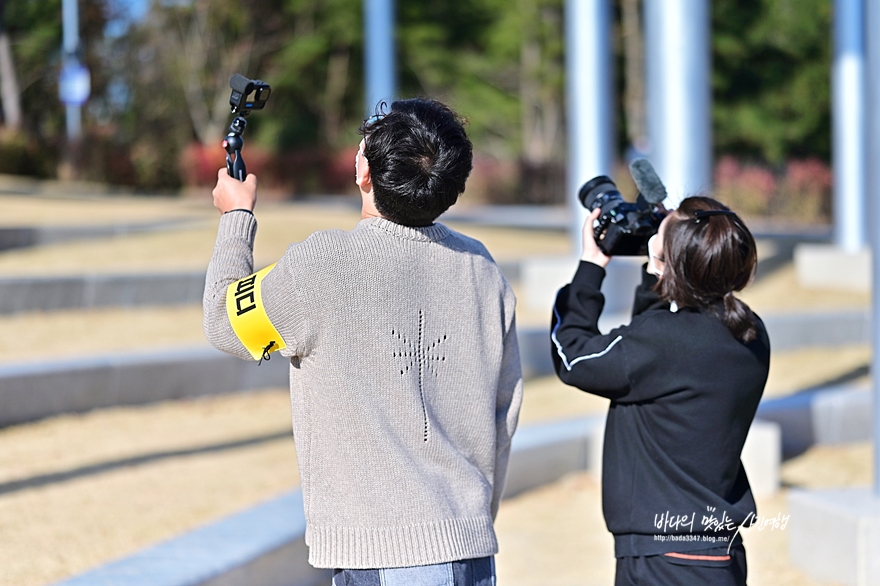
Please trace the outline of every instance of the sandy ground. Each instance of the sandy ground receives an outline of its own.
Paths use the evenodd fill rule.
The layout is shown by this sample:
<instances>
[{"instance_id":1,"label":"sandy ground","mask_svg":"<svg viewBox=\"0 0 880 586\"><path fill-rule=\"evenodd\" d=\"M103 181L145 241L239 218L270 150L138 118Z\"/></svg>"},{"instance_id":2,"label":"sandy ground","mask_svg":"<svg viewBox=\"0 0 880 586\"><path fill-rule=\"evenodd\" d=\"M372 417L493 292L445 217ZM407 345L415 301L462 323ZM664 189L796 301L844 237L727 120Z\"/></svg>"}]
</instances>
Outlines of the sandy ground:
<instances>
[{"instance_id":1,"label":"sandy ground","mask_svg":"<svg viewBox=\"0 0 880 586\"><path fill-rule=\"evenodd\" d=\"M69 415L0 430L0 585L39 586L109 561L289 490L298 484L286 390L277 390ZM119 224L186 218L196 222L172 231L56 245L0 254L0 275L143 271L203 270L210 255L217 219L207 200L129 198L98 201L0 196L4 225ZM499 583L516 586L610 584L613 576L612 542L602 522L598 486L587 474L576 474L503 503L498 522L501 553L498 557ZM0 364L203 342L199 307L80 311L0 317ZM352 227L358 215L345 206L327 208L309 204L285 205L268 203L258 208L257 265L273 263L289 244L316 229ZM867 364L871 349L857 346L833 349L814 349L774 354L767 396L786 394L848 373ZM783 465L783 480L790 486L864 485L870 482L871 445L815 448ZM866 307L867 295L803 290L797 283L793 269L786 268L755 284L743 297L760 313L804 309ZM528 382L521 421L526 424L604 412L607 401L574 390L549 377ZM569 241L560 233L461 226L462 231L482 240L498 259L567 253ZM812 585L788 564L785 531L747 534L752 584ZM784 492L759 504L763 515L786 511Z\"/></svg>"},{"instance_id":2,"label":"sandy ground","mask_svg":"<svg viewBox=\"0 0 880 586\"><path fill-rule=\"evenodd\" d=\"M609 586L614 580L613 538L605 529L601 508L601 497L598 482L587 473L579 473L504 502L496 522L501 548L496 560L499 583L508 586ZM788 563L788 533L785 529L744 530L743 536L748 558L749 584L753 586L821 586L818 582L810 579ZM819 469L839 476L834 486L846 486L855 477L862 485L868 482L870 445L826 449L816 453L812 451L783 466L783 475L787 480L793 469ZM769 498L758 499L758 510L762 516L783 518L788 514L787 489ZM800 486L814 486L816 474L810 474ZM798 519L789 519L788 531Z\"/></svg>"},{"instance_id":3,"label":"sandy ground","mask_svg":"<svg viewBox=\"0 0 880 586\"><path fill-rule=\"evenodd\" d=\"M130 196L100 197L81 197L0 195L0 205L4 211L0 219L0 227L98 226L143 224L169 220L190 219L204 219L211 215L211 208L206 208L203 201L174 197L134 197ZM0 191L4 185L0 177Z\"/></svg>"},{"instance_id":4,"label":"sandy ground","mask_svg":"<svg viewBox=\"0 0 880 586\"><path fill-rule=\"evenodd\" d=\"M152 199L125 201L104 200L108 208L94 219L80 210L68 210L71 201L51 202L62 207L58 212L48 205L44 211L50 219L46 224L57 224L63 219L69 224L89 225L93 224L143 222L184 217L192 218L195 222L167 232L124 235L85 241L51 244L34 248L7 251L0 254L0 276L178 271L205 270L215 241L218 214L207 201L199 203L191 200L168 200L168 213L163 215L151 207ZM264 266L276 261L291 242L301 241L317 230L339 229L348 230L355 226L360 217L358 212L341 201L335 206L310 203L259 203L256 212L259 226L255 249L255 264ZM551 231L506 229L450 223L450 226L482 241L498 260L525 256L560 255L568 253L570 244L566 234ZM31 201L28 214L24 210L10 215L21 225L39 225L34 206L42 213L44 200ZM16 205L23 199L0 196L0 208L10 199ZM74 203L96 207L96 213L103 208L94 200ZM4 214L3 225L17 225ZM138 210L142 206L147 206L141 215L132 212L130 206Z\"/></svg>"},{"instance_id":5,"label":"sandy ground","mask_svg":"<svg viewBox=\"0 0 880 586\"><path fill-rule=\"evenodd\" d=\"M178 346L207 344L202 329L202 306L183 306L178 307L129 309L124 308L78 311L41 312L0 316L0 363L50 362L54 359L88 356L129 351L141 351Z\"/></svg>"},{"instance_id":6,"label":"sandy ground","mask_svg":"<svg viewBox=\"0 0 880 586\"><path fill-rule=\"evenodd\" d=\"M115 309L24 314L0 317L0 364L50 361L57 358L68 358L131 350L144 351L175 346L206 344L201 326L202 310L196 305L173 308ZM766 396L780 396L842 376L868 364L871 356L869 345L858 345L835 348L812 348L772 354L770 375L765 392ZM576 399L569 397L571 390L552 377L531 382L527 401L534 401L535 407L528 412L538 419L548 419L566 411L558 409L560 405L573 410L572 415L605 409L605 400L575 392Z\"/></svg>"},{"instance_id":7,"label":"sandy ground","mask_svg":"<svg viewBox=\"0 0 880 586\"><path fill-rule=\"evenodd\" d=\"M80 200L35 198L0 195L0 206L3 210L0 226L87 225L145 222L186 218L193 220L184 227L160 233L137 234L79 242L53 244L30 249L9 251L0 254L0 275L104 273L149 271L204 270L210 257L216 232L217 214L208 199L138 198L127 197ZM351 229L360 217L347 200L339 200L336 204L260 202L256 212L259 224L255 255L258 265L270 264L282 255L290 243L303 240L315 230ZM823 308L867 307L870 302L869 294L810 290L799 286L793 267L788 266L748 288L741 296L759 312ZM554 231L497 228L451 223L452 227L482 241L498 260L507 260L530 256L565 255L571 253L568 235ZM771 254L773 247L767 243L759 243L760 254ZM786 290L786 295L780 297L779 290Z\"/></svg>"},{"instance_id":8,"label":"sandy ground","mask_svg":"<svg viewBox=\"0 0 880 586\"><path fill-rule=\"evenodd\" d=\"M0 430L0 558L0 585L37 586L86 570L294 488L298 481L285 389L134 407L107 409L80 415L68 415ZM497 559L500 583L516 586L611 584L613 573L612 543L601 518L599 486L588 474L573 474L557 482L504 502L497 525L502 550ZM784 464L782 474L786 486L821 487L867 485L871 478L871 445L864 443L848 446L815 448ZM746 538L753 584L812 585L787 563L787 539L784 531L751 532ZM522 424L604 410L604 402L543 379L528 383ZM787 514L784 492L758 503L763 515Z\"/></svg>"},{"instance_id":9,"label":"sandy ground","mask_svg":"<svg viewBox=\"0 0 880 586\"><path fill-rule=\"evenodd\" d=\"M613 540L604 528L598 482L587 473L579 473L504 502L496 524L502 545L497 559L499 583L520 586L595 586L612 584L614 575ZM816 447L782 465L782 481L787 487L818 488L870 485L872 477L872 446L865 442L846 446ZM750 529L743 532L749 567L749 583L753 586L819 586L788 563L788 535L785 529ZM766 518L788 515L787 488L773 496L758 500L758 513ZM535 548L535 543L552 544L552 547ZM797 519L789 519L790 523L797 523Z\"/></svg>"},{"instance_id":10,"label":"sandy ground","mask_svg":"<svg viewBox=\"0 0 880 586\"><path fill-rule=\"evenodd\" d=\"M759 314L813 310L838 310L868 308L871 303L870 293L864 293L835 290L821 290L805 288L799 284L793 264L789 264L746 288L739 296Z\"/></svg>"},{"instance_id":11,"label":"sandy ground","mask_svg":"<svg viewBox=\"0 0 880 586\"><path fill-rule=\"evenodd\" d=\"M777 353L772 356L770 374L765 390L765 398L785 396L815 385L819 385L863 367L869 363L871 355L868 345L825 349L815 348ZM581 392L560 382L557 378L550 376L527 381L522 420L527 423L548 421L568 417L574 417L604 412L608 406L608 400ZM853 384L867 384L868 377L854 380Z\"/></svg>"},{"instance_id":12,"label":"sandy ground","mask_svg":"<svg viewBox=\"0 0 880 586\"><path fill-rule=\"evenodd\" d=\"M69 415L0 430L0 584L13 586L40 586L88 569L285 492L299 484L295 453L290 431L288 393L278 390L129 408L108 409L81 415Z\"/></svg>"}]
</instances>

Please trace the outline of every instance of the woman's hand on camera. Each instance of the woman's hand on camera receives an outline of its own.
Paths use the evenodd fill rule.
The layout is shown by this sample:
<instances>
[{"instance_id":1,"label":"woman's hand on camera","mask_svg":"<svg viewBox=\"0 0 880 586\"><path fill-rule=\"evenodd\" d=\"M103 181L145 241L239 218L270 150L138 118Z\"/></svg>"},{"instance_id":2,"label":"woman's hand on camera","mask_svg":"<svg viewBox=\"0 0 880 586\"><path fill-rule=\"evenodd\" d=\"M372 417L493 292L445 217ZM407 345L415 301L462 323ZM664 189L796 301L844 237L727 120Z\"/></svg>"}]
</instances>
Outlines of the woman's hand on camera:
<instances>
[{"instance_id":1,"label":"woman's hand on camera","mask_svg":"<svg viewBox=\"0 0 880 586\"><path fill-rule=\"evenodd\" d=\"M590 215L585 222L583 228L583 251L581 260L595 264L604 268L609 264L610 257L604 254L598 246L595 240L593 227L594 223L598 218L602 210L597 207Z\"/></svg>"},{"instance_id":2,"label":"woman's hand on camera","mask_svg":"<svg viewBox=\"0 0 880 586\"><path fill-rule=\"evenodd\" d=\"M253 211L257 197L257 179L255 175L249 173L243 183L228 175L225 167L218 171L218 178L217 183L212 193L214 205L222 214L233 210L244 210Z\"/></svg>"}]
</instances>

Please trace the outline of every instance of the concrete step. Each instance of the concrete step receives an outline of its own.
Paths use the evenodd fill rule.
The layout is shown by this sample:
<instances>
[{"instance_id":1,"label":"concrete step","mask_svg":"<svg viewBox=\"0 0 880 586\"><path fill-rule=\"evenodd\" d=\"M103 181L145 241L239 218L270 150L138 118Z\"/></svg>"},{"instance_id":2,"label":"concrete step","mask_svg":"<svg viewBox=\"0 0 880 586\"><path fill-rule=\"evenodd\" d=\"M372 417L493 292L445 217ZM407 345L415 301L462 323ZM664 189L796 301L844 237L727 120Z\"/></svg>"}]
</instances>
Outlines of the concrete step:
<instances>
[{"instance_id":1,"label":"concrete step","mask_svg":"<svg viewBox=\"0 0 880 586\"><path fill-rule=\"evenodd\" d=\"M205 272L124 275L87 275L52 277L14 277L0 278L0 314L16 314L29 312L117 307L168 306L201 303L204 288Z\"/></svg>"},{"instance_id":2,"label":"concrete step","mask_svg":"<svg viewBox=\"0 0 880 586\"><path fill-rule=\"evenodd\" d=\"M842 385L798 393L785 397L762 401L758 411L758 418L777 423L781 428L783 455L787 458L800 454L813 445L831 445L867 441L873 437L873 394L871 389L848 385Z\"/></svg>"},{"instance_id":3,"label":"concrete step","mask_svg":"<svg viewBox=\"0 0 880 586\"><path fill-rule=\"evenodd\" d=\"M289 361L277 354L260 365L225 354L205 345L125 353L24 364L0 365L0 426L22 423L64 413L79 412L120 405L134 405L195 396L226 393L271 387L284 387L288 385ZM553 373L549 347L549 338L543 330L520 330L519 337L524 375L528 378Z\"/></svg>"},{"instance_id":4,"label":"concrete step","mask_svg":"<svg viewBox=\"0 0 880 586\"><path fill-rule=\"evenodd\" d=\"M302 493L296 490L280 497L91 571L56 584L56 586L84 586L96 584L125 584L129 586L214 586L239 584L251 586L311 586L330 583L329 571L315 569L308 565ZM604 415L528 426L518 430L513 439L508 476L504 499L555 481L570 472L590 470L598 476L601 463ZM744 461L753 484L762 490L778 489L779 437L776 425L756 421L747 440ZM752 454L760 454L757 459L745 461Z\"/></svg>"},{"instance_id":5,"label":"concrete step","mask_svg":"<svg viewBox=\"0 0 880 586\"><path fill-rule=\"evenodd\" d=\"M137 223L89 226L0 227L0 251L37 246L61 242L85 240L152 232L179 228L192 223L194 220L181 219L143 223Z\"/></svg>"},{"instance_id":6,"label":"concrete step","mask_svg":"<svg viewBox=\"0 0 880 586\"><path fill-rule=\"evenodd\" d=\"M0 426L15 424L55 415L117 405L141 404L184 397L287 385L288 362L279 355L261 365L224 354L206 345L194 346L16 365L0 365ZM849 320L836 316L837 321L821 322L821 316L808 316L801 322L787 317L778 323L767 319L773 350L810 346L867 342L868 328L860 329L858 315ZM518 334L523 374L526 379L554 375L549 332L541 328L519 328ZM785 417L812 422L812 400L824 405L821 393L814 392L772 401L766 409L781 409ZM786 421L779 420L788 451L800 449L804 440L796 435L803 432L811 439L815 434L799 423L790 431L786 431ZM853 416L869 413L855 408ZM859 430L864 427L860 424L852 430Z\"/></svg>"},{"instance_id":7,"label":"concrete step","mask_svg":"<svg viewBox=\"0 0 880 586\"><path fill-rule=\"evenodd\" d=\"M0 366L0 426L22 423L64 413L82 412L98 408L149 403L159 401L272 387L288 386L289 362L278 355L260 365L225 354L205 345L125 354L113 354L91 358L61 360L52 362Z\"/></svg>"}]
</instances>

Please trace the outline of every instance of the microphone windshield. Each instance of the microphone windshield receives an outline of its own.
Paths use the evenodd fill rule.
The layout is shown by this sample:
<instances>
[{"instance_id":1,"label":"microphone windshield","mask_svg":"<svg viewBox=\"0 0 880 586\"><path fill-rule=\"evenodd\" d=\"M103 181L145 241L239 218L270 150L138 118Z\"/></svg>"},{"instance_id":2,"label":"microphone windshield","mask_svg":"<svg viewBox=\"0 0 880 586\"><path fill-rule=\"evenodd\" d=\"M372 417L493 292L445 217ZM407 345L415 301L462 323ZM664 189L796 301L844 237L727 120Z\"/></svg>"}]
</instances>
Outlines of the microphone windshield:
<instances>
[{"instance_id":1,"label":"microphone windshield","mask_svg":"<svg viewBox=\"0 0 880 586\"><path fill-rule=\"evenodd\" d=\"M630 171L636 186L645 199L652 204L661 204L667 197L667 192L665 187L649 161L643 158L633 160L630 164Z\"/></svg>"}]
</instances>

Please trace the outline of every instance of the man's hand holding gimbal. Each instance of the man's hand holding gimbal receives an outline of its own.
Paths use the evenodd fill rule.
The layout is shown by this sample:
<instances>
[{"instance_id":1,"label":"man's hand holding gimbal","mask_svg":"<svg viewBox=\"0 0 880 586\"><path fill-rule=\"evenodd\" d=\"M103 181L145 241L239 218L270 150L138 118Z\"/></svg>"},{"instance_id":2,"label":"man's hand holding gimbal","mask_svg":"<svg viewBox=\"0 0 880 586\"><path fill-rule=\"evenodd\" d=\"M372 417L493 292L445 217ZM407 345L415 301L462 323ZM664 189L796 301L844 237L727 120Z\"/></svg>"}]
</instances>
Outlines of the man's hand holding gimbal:
<instances>
[{"instance_id":1,"label":"man's hand holding gimbal","mask_svg":"<svg viewBox=\"0 0 880 586\"><path fill-rule=\"evenodd\" d=\"M253 211L257 197L257 177L253 174L248 174L244 183L228 175L226 168L218 170L218 181L212 193L214 205L222 214L234 210L242 210Z\"/></svg>"}]
</instances>

